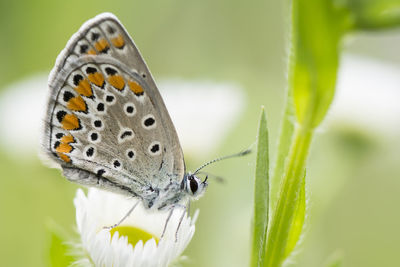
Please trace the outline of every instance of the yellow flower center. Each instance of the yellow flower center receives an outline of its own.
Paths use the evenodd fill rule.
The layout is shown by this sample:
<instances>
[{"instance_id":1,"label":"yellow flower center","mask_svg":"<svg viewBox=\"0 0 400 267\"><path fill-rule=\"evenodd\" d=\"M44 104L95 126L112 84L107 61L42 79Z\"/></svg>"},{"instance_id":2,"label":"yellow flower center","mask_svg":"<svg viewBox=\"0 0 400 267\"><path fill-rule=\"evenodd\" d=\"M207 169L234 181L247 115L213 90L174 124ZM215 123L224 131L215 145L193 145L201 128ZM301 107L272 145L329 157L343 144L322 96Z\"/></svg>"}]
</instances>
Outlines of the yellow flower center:
<instances>
[{"instance_id":1,"label":"yellow flower center","mask_svg":"<svg viewBox=\"0 0 400 267\"><path fill-rule=\"evenodd\" d=\"M118 226L114 228L110 229L111 237L113 236L115 232L118 232L120 236L126 236L128 239L128 243L132 244L133 248L141 239L144 243L153 238L156 242L158 245L159 240L157 237L139 228L131 226Z\"/></svg>"}]
</instances>

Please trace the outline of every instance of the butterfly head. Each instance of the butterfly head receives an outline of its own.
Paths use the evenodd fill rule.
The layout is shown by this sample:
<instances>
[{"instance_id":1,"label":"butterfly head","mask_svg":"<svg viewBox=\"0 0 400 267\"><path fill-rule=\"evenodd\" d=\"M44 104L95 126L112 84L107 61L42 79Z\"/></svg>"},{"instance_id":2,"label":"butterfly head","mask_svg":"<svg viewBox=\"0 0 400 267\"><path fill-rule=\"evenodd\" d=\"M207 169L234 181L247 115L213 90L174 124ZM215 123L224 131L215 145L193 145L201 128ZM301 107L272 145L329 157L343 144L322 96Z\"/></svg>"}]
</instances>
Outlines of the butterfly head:
<instances>
[{"instance_id":1,"label":"butterfly head","mask_svg":"<svg viewBox=\"0 0 400 267\"><path fill-rule=\"evenodd\" d=\"M201 197L205 191L205 190L208 185L207 181L207 177L202 181L196 176L193 174L189 173L184 176L184 177L181 184L181 189L187 193L191 198L197 199Z\"/></svg>"}]
</instances>

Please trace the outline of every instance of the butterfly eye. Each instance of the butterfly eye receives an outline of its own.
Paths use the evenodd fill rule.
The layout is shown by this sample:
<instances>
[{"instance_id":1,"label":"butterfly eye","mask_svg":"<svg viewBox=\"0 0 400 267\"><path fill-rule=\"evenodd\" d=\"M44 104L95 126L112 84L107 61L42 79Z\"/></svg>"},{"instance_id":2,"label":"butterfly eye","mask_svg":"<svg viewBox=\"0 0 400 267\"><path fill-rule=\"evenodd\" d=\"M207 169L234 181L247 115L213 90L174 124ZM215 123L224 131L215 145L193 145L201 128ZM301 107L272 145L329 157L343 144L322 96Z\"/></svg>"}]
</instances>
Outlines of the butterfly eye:
<instances>
[{"instance_id":1,"label":"butterfly eye","mask_svg":"<svg viewBox=\"0 0 400 267\"><path fill-rule=\"evenodd\" d=\"M190 177L189 180L190 190L193 195L196 194L196 193L198 189L198 184L196 180L197 179L195 179L192 177Z\"/></svg>"}]
</instances>

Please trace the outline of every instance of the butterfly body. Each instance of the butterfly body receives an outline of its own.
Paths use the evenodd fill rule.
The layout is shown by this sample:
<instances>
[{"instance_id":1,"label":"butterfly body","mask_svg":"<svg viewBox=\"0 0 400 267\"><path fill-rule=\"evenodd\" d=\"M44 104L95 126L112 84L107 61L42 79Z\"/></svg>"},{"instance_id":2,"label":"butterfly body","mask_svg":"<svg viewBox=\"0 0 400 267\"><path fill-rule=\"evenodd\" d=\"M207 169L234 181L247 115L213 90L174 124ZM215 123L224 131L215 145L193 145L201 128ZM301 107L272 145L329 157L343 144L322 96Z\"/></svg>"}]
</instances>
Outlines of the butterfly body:
<instances>
[{"instance_id":1,"label":"butterfly body","mask_svg":"<svg viewBox=\"0 0 400 267\"><path fill-rule=\"evenodd\" d=\"M70 180L83 185L96 187L139 198L147 208L165 209L191 197L196 198L203 192L207 184L191 174L185 174L185 167L182 150L173 124L155 83L144 61L134 43L122 25L114 15L105 13L90 20L73 36L59 56L49 78L49 92L42 143L45 150L49 157L60 165L63 170L63 175Z\"/></svg>"}]
</instances>

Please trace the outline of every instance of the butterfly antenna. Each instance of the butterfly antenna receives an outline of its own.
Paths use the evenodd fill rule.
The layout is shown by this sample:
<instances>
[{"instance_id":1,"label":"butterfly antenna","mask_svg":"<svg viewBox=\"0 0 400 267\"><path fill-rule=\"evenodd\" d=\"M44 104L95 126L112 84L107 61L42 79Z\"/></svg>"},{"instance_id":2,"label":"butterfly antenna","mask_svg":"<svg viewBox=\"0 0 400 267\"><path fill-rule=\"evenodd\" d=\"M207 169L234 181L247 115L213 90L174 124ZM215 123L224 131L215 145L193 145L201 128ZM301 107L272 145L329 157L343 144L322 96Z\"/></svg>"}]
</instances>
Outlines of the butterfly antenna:
<instances>
[{"instance_id":1,"label":"butterfly antenna","mask_svg":"<svg viewBox=\"0 0 400 267\"><path fill-rule=\"evenodd\" d=\"M193 174L196 174L202 169L209 165L219 161L231 158L244 156L250 153L251 153L251 149L247 149L243 151L230 155L225 156L217 158L205 163L195 170Z\"/></svg>"},{"instance_id":2,"label":"butterfly antenna","mask_svg":"<svg viewBox=\"0 0 400 267\"><path fill-rule=\"evenodd\" d=\"M222 176L218 176L208 172L200 171L198 172L197 173L197 174L201 174L206 175L206 176L215 180L220 183L224 183L225 181L225 180Z\"/></svg>"}]
</instances>

